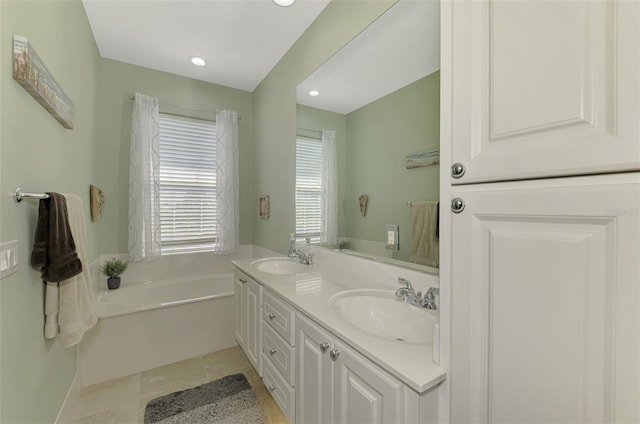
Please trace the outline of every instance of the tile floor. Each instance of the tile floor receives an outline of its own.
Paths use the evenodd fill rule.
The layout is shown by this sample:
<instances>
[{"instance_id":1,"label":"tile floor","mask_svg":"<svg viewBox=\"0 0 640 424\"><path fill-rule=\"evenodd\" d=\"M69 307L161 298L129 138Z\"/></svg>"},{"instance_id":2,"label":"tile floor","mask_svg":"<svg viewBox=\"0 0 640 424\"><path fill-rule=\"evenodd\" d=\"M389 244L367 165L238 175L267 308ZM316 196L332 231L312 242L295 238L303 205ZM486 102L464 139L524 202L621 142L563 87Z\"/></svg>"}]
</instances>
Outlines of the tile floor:
<instances>
[{"instance_id":1,"label":"tile floor","mask_svg":"<svg viewBox=\"0 0 640 424\"><path fill-rule=\"evenodd\" d=\"M244 373L261 405L269 424L288 424L286 418L267 390L262 381L239 346L228 349L113 380L83 388L74 399L69 399L64 423L73 424L116 424L143 423L144 413L147 402L157 397L219 379L224 376L237 373Z\"/></svg>"}]
</instances>

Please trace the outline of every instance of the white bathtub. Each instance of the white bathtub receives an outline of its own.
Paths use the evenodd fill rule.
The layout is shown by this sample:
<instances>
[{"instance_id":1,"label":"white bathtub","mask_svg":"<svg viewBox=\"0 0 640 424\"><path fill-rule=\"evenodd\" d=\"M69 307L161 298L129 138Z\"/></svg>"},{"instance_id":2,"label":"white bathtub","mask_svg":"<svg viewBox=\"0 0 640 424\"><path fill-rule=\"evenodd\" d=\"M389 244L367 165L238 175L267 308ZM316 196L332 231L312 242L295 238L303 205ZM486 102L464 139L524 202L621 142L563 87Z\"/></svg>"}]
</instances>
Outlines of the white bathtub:
<instances>
[{"instance_id":1,"label":"white bathtub","mask_svg":"<svg viewBox=\"0 0 640 424\"><path fill-rule=\"evenodd\" d=\"M163 256L155 261L131 263L123 276L120 289L107 291L105 277L99 273L99 268L106 260L116 257L126 260L127 254L103 255L91 267L93 291L96 295L96 307L99 318L97 326L86 334L78 348L78 376L80 387L128 375L235 346L235 325L232 260L274 256L278 253L252 245L243 245L238 253L230 255L218 255L208 252Z\"/></svg>"},{"instance_id":2,"label":"white bathtub","mask_svg":"<svg viewBox=\"0 0 640 424\"><path fill-rule=\"evenodd\" d=\"M206 276L172 280L146 281L123 285L119 289L99 292L97 296L97 310L99 321L95 328L86 334L78 349L78 368L81 387L128 375L235 346L235 324L233 288L233 272L223 272Z\"/></svg>"},{"instance_id":3,"label":"white bathtub","mask_svg":"<svg viewBox=\"0 0 640 424\"><path fill-rule=\"evenodd\" d=\"M234 292L233 283L233 272L226 272L197 277L193 277L182 279L137 282L133 284L127 285L115 290L105 290L97 295L97 313L100 318L106 318L114 316L153 309L233 296Z\"/></svg>"}]
</instances>

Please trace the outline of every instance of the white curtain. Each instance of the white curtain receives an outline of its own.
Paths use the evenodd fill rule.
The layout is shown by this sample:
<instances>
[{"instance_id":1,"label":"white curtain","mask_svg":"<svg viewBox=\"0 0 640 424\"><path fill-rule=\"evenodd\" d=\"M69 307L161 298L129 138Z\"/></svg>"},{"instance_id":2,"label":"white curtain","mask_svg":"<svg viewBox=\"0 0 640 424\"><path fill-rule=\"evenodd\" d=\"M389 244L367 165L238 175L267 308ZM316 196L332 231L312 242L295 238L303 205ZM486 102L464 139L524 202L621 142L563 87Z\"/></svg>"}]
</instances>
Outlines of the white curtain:
<instances>
[{"instance_id":1,"label":"white curtain","mask_svg":"<svg viewBox=\"0 0 640 424\"><path fill-rule=\"evenodd\" d=\"M322 135L322 155L323 159L322 182L323 193L322 204L322 224L323 222L322 242L330 245L337 244L337 213L338 209L337 202L337 159L335 135L335 131L331 130L323 130Z\"/></svg>"},{"instance_id":2,"label":"white curtain","mask_svg":"<svg viewBox=\"0 0 640 424\"><path fill-rule=\"evenodd\" d=\"M133 103L132 121L130 141L129 209L129 227L128 248L130 259L134 261L154 260L160 257L161 249L159 185L159 111L157 98L136 93Z\"/></svg>"},{"instance_id":3,"label":"white curtain","mask_svg":"<svg viewBox=\"0 0 640 424\"><path fill-rule=\"evenodd\" d=\"M216 154L216 183L218 212L216 253L223 254L236 252L240 249L239 230L239 173L238 168L239 164L238 141L238 112L227 110L223 110L216 113L216 131L217 135Z\"/></svg>"}]
</instances>

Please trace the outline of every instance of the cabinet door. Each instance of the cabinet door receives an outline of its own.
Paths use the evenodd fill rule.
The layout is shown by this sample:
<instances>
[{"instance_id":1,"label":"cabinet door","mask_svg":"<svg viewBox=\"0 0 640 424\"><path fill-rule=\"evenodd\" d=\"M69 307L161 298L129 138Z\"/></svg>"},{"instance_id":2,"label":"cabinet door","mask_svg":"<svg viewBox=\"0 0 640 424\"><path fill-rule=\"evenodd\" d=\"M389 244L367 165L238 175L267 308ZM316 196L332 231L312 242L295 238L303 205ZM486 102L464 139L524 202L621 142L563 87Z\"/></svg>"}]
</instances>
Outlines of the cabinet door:
<instances>
[{"instance_id":1,"label":"cabinet door","mask_svg":"<svg viewBox=\"0 0 640 424\"><path fill-rule=\"evenodd\" d=\"M245 351L248 358L259 373L261 372L262 328L261 330L262 320L262 286L250 278L244 285L245 292L246 324Z\"/></svg>"},{"instance_id":2,"label":"cabinet door","mask_svg":"<svg viewBox=\"0 0 640 424\"><path fill-rule=\"evenodd\" d=\"M640 2L622 0L600 1L482 1L443 2L443 34L450 34L450 43L443 51L443 62L451 64L451 93L451 114L450 129L452 140L452 163L461 162L467 170L454 184L536 178L540 177L588 174L640 169L640 77L639 57L640 53Z\"/></svg>"},{"instance_id":3,"label":"cabinet door","mask_svg":"<svg viewBox=\"0 0 640 424\"><path fill-rule=\"evenodd\" d=\"M640 174L614 175L492 184L454 188L453 194L466 202L465 210L452 216L452 265L451 269L452 309L450 385L451 389L451 422L516 423L571 423L640 422L640 236Z\"/></svg>"},{"instance_id":4,"label":"cabinet door","mask_svg":"<svg viewBox=\"0 0 640 424\"><path fill-rule=\"evenodd\" d=\"M247 280L247 277L243 276L238 270L235 273L234 287L235 305L235 331L236 339L239 345L244 348L245 344L246 318L244 296L244 284Z\"/></svg>"},{"instance_id":5,"label":"cabinet door","mask_svg":"<svg viewBox=\"0 0 640 424\"><path fill-rule=\"evenodd\" d=\"M333 422L332 416L333 364L329 356L329 351L333 345L333 337L328 333L297 312L295 325L296 335L296 422L302 424L329 424Z\"/></svg>"},{"instance_id":6,"label":"cabinet door","mask_svg":"<svg viewBox=\"0 0 640 424\"><path fill-rule=\"evenodd\" d=\"M334 342L334 348L339 355L335 361L334 366L334 422L342 424L361 423L384 423L393 424L405 422L404 417L404 407L405 403L404 386L398 381L340 342Z\"/></svg>"}]
</instances>

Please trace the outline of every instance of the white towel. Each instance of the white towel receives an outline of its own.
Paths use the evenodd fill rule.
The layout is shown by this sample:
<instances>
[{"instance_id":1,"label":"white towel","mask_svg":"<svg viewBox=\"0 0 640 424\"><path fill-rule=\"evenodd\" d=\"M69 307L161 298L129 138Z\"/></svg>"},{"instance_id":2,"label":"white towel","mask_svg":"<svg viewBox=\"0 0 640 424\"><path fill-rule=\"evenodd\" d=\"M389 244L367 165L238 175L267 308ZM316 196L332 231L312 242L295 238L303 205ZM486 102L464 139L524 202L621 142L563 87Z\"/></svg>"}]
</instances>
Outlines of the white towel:
<instances>
[{"instance_id":1,"label":"white towel","mask_svg":"<svg viewBox=\"0 0 640 424\"><path fill-rule=\"evenodd\" d=\"M70 347L80 342L85 332L94 326L97 322L97 316L94 306L94 299L91 287L86 254L86 241L84 212L82 200L79 196L71 194L64 194L67 204L68 218L71 231L76 247L76 251L82 263L83 272L72 278L58 283L52 282L46 282L45 313L46 317L44 333L46 338L50 339L55 337L59 334L60 343L65 347Z\"/></svg>"}]
</instances>

